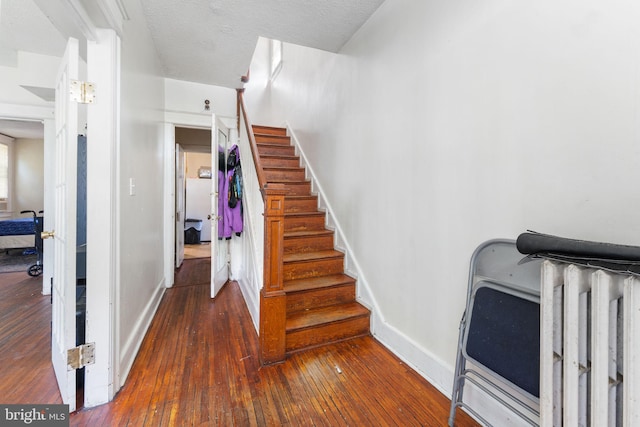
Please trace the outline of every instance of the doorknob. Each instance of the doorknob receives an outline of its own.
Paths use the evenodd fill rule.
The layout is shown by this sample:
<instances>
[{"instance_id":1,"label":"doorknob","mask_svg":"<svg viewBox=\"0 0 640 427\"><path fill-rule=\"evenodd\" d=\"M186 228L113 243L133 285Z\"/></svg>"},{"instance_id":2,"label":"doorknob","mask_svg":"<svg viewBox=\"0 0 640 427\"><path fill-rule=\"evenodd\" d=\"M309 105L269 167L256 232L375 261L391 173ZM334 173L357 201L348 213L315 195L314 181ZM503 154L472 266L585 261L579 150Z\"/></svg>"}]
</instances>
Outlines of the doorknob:
<instances>
[{"instance_id":1,"label":"doorknob","mask_svg":"<svg viewBox=\"0 0 640 427\"><path fill-rule=\"evenodd\" d=\"M214 214L211 214L207 216L208 221L209 220L216 220L218 221L222 219L222 217Z\"/></svg>"},{"instance_id":2,"label":"doorknob","mask_svg":"<svg viewBox=\"0 0 640 427\"><path fill-rule=\"evenodd\" d=\"M41 234L41 239L45 239L54 237L55 233L55 231L42 231Z\"/></svg>"}]
</instances>

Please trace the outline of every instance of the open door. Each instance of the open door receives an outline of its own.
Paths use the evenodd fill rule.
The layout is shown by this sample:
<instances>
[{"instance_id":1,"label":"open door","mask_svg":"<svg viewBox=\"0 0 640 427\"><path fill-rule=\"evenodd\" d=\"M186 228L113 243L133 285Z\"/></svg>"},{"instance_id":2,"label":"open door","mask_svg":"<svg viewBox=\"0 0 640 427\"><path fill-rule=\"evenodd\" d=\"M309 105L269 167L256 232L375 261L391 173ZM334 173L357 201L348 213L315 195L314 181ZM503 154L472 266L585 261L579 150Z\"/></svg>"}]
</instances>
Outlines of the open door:
<instances>
[{"instance_id":1,"label":"open door","mask_svg":"<svg viewBox=\"0 0 640 427\"><path fill-rule=\"evenodd\" d=\"M226 179L226 169L221 171L219 165L226 165L227 141L228 141L226 127L218 120L215 114L212 117L212 123L211 134L212 142L211 146L212 172L211 206L212 212L210 216L211 224L211 298L214 298L228 280L229 276L229 264L228 262L229 244L228 240L218 238L219 235L218 230L222 223L221 219L224 214L222 208L222 204L226 202L225 186L223 185Z\"/></svg>"},{"instance_id":2,"label":"open door","mask_svg":"<svg viewBox=\"0 0 640 427\"><path fill-rule=\"evenodd\" d=\"M175 144L175 164L176 169L175 178L176 192L175 196L176 208L175 240L176 248L175 252L176 254L175 258L176 268L180 267L184 259L184 234L185 212L185 157L183 148L179 144Z\"/></svg>"},{"instance_id":3,"label":"open door","mask_svg":"<svg viewBox=\"0 0 640 427\"><path fill-rule=\"evenodd\" d=\"M52 294L52 362L63 402L69 405L70 412L76 410L76 370L70 366L71 361L67 354L69 350L75 348L76 332L75 315L76 307L76 179L78 112L78 104L70 98L72 81L78 81L79 44L77 39L70 38L57 75L55 95L55 115L54 204L55 215L53 231L43 233L45 237L53 237L54 255Z\"/></svg>"}]
</instances>

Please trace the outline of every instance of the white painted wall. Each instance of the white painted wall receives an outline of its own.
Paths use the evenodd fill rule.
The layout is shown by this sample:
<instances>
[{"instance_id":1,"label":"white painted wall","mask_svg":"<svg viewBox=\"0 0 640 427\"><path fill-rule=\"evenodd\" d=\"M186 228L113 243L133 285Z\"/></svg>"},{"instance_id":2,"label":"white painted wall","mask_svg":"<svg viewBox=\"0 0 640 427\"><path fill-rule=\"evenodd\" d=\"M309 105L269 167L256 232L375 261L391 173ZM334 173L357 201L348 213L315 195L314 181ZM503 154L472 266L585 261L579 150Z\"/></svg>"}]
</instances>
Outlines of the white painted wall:
<instances>
[{"instance_id":1,"label":"white painted wall","mask_svg":"<svg viewBox=\"0 0 640 427\"><path fill-rule=\"evenodd\" d=\"M54 84L57 70L60 62L60 58L20 51L17 55L15 66L0 66L0 103L6 103L37 106L51 106L52 102L48 102L22 87L22 85L37 87L55 88Z\"/></svg>"},{"instance_id":2,"label":"white painted wall","mask_svg":"<svg viewBox=\"0 0 640 427\"><path fill-rule=\"evenodd\" d=\"M195 114L209 114L214 113L219 116L228 117L236 117L236 91L233 89L216 86L178 80L166 78L165 81L165 109L169 112L179 112ZM210 111L206 111L204 101L209 100Z\"/></svg>"},{"instance_id":3,"label":"white painted wall","mask_svg":"<svg viewBox=\"0 0 640 427\"><path fill-rule=\"evenodd\" d=\"M15 163L14 164L14 188L13 209L16 216L25 216L17 214L23 210L34 210L37 212L44 209L44 144L42 139L17 139L14 144Z\"/></svg>"},{"instance_id":4,"label":"white painted wall","mask_svg":"<svg viewBox=\"0 0 640 427\"><path fill-rule=\"evenodd\" d=\"M139 3L133 2L126 7L132 20L125 22L122 38L121 103L120 118L121 124L119 155L119 190L121 196L119 202L119 242L120 256L119 271L120 283L117 297L118 311L117 315L120 356L120 380L122 385L129 370L164 290L163 245L164 240L163 187L160 183L164 172L163 131L164 84L158 59L146 25L137 24L144 22ZM130 193L130 184L135 187Z\"/></svg>"},{"instance_id":5,"label":"white painted wall","mask_svg":"<svg viewBox=\"0 0 640 427\"><path fill-rule=\"evenodd\" d=\"M640 245L640 224L635 213L640 206L639 92L640 88L640 4L628 0L512 2L505 0L446 2L387 0L338 55L284 44L284 69L271 85L264 79L265 50L259 45L245 94L254 124L291 125L313 167L362 270L364 280L379 307L382 323L375 325L377 336L414 364L442 390L450 393L459 322L465 302L469 257L476 246L491 238L514 238L527 229L576 238Z\"/></svg>"}]
</instances>

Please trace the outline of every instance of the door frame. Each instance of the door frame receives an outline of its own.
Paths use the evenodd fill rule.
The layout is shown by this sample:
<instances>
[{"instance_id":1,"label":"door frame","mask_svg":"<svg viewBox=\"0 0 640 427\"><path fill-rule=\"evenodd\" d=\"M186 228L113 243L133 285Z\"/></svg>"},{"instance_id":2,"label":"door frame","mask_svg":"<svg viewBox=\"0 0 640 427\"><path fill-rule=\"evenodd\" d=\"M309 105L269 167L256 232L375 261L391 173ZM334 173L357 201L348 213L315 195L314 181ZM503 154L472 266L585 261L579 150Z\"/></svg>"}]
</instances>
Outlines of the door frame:
<instances>
[{"instance_id":1,"label":"door frame","mask_svg":"<svg viewBox=\"0 0 640 427\"><path fill-rule=\"evenodd\" d=\"M167 288L174 286L175 256L175 196L175 127L181 127L207 129L211 129L212 125L212 114L202 114L166 111L165 114L164 133L165 137L164 144L164 154L165 158L164 167L164 192L165 196L164 211L165 238L164 247L165 283ZM235 123L236 117L228 117L215 115L224 122Z\"/></svg>"},{"instance_id":2,"label":"door frame","mask_svg":"<svg viewBox=\"0 0 640 427\"><path fill-rule=\"evenodd\" d=\"M87 74L88 80L95 84L97 101L87 111L88 140L87 155L88 159L87 182L87 282L92 284L87 289L86 342L96 342L95 363L85 369L84 403L87 408L111 401L120 388L119 309L118 301L120 248L118 239L120 226L119 208L120 192L118 164L120 137L120 100L121 36L124 23L128 18L124 7L114 7L114 0L107 0L98 9L87 11L83 5L74 0L35 0L37 7L42 10L54 26L65 38L74 37L79 40L81 54L86 51ZM52 108L45 120L45 147L56 144ZM53 212L53 197L47 204L46 187L52 188L53 179L49 179L45 184L45 228ZM106 21L105 29L98 28L94 23L93 18ZM43 280L47 280L47 262L45 261ZM51 133L47 129L47 121L51 121ZM53 255L53 243L48 253ZM95 242L101 242L95 247L90 246ZM55 172L51 166L51 178ZM45 242L44 252L48 249Z\"/></svg>"},{"instance_id":3,"label":"door frame","mask_svg":"<svg viewBox=\"0 0 640 427\"><path fill-rule=\"evenodd\" d=\"M113 29L95 29L97 40L87 42L87 66L88 80L96 85L96 97L100 101L88 106L87 119L88 126L87 163L87 287L86 342L96 343L95 363L85 368L84 402L86 407L92 407L111 401L121 386L119 305L118 300L120 281L120 230L119 202L121 195L118 168L118 156L120 141L120 77L121 41Z\"/></svg>"},{"instance_id":4,"label":"door frame","mask_svg":"<svg viewBox=\"0 0 640 427\"><path fill-rule=\"evenodd\" d=\"M29 106L6 103L0 103L0 118L22 121L39 121L43 123L44 127L43 143L44 159L52 159L54 154L55 136L54 107L49 107ZM44 173L44 194L43 207L45 212L44 221L44 229L51 229L54 219L53 198L53 192L50 186L54 178L54 171L52 163L45 161L43 165ZM49 238L43 241L43 254L48 254L43 257L42 295L51 295L51 283L53 264L53 243Z\"/></svg>"}]
</instances>

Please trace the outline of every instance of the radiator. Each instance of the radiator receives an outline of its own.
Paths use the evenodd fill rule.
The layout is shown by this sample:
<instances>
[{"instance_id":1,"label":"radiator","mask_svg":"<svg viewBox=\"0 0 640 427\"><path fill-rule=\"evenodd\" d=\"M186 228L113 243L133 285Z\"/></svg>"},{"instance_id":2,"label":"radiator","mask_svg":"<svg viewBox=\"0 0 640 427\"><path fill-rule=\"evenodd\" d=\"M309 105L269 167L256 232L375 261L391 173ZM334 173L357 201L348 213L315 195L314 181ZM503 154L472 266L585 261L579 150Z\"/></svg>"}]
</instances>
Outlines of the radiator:
<instances>
[{"instance_id":1,"label":"radiator","mask_svg":"<svg viewBox=\"0 0 640 427\"><path fill-rule=\"evenodd\" d=\"M623 274L549 260L545 260L542 265L541 287L540 396L540 426L616 426L635 427L640 426L640 276Z\"/></svg>"}]
</instances>

